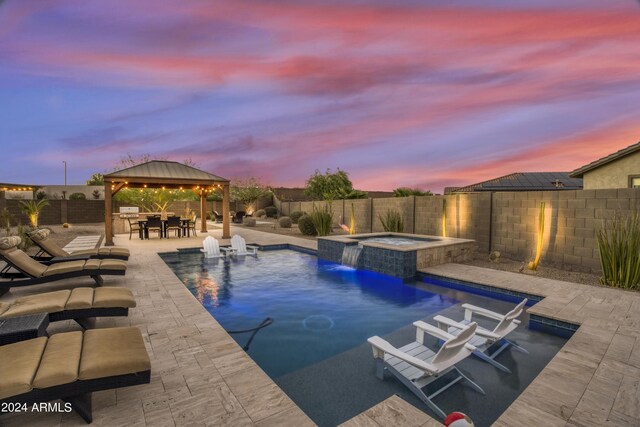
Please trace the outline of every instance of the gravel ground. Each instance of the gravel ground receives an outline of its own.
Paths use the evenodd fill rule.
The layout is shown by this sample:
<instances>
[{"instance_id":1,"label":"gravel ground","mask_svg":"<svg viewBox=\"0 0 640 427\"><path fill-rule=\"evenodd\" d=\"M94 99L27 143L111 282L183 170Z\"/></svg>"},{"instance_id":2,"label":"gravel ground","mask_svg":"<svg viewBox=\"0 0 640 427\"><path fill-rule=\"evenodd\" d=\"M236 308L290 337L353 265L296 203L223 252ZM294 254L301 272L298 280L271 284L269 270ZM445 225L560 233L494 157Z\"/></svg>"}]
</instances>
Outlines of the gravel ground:
<instances>
[{"instance_id":1,"label":"gravel ground","mask_svg":"<svg viewBox=\"0 0 640 427\"><path fill-rule=\"evenodd\" d=\"M244 225L234 224L236 226L246 227L255 230L274 234L292 236L310 240L315 240L316 236L311 236L303 235L300 231L297 224L293 224L291 228L283 228L279 226L276 219L270 218L261 218L256 221L259 222L264 222L269 224L258 224L254 227L248 227ZM339 228L334 228L332 234L333 235L343 235L348 234Z\"/></svg>"},{"instance_id":2,"label":"gravel ground","mask_svg":"<svg viewBox=\"0 0 640 427\"><path fill-rule=\"evenodd\" d=\"M62 247L63 247L73 240L75 237L83 235L104 235L104 223L92 223L90 224L86 224L72 225L68 228L63 228L62 225L52 225L42 226L42 228L47 228L51 230L50 238ZM31 247L28 252L31 254L35 254L37 252L37 248ZM12 234L17 234L17 230L14 226L12 230Z\"/></svg>"},{"instance_id":3,"label":"gravel ground","mask_svg":"<svg viewBox=\"0 0 640 427\"><path fill-rule=\"evenodd\" d=\"M497 262L491 261L488 254L483 256L476 254L475 259L465 264L487 268L518 273L528 275L539 277L590 285L601 286L599 279L600 275L596 274L566 270L548 266L541 262L535 272L527 268L527 262L500 257Z\"/></svg>"}]
</instances>

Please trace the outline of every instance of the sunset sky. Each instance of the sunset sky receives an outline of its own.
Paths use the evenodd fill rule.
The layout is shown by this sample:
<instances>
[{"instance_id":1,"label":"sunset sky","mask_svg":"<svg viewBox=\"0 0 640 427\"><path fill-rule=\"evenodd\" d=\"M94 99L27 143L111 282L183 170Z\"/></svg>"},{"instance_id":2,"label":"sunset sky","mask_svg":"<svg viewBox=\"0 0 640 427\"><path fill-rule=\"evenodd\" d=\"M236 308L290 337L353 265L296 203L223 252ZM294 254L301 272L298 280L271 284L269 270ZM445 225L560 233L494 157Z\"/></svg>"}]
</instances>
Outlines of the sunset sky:
<instances>
[{"instance_id":1,"label":"sunset sky","mask_svg":"<svg viewBox=\"0 0 640 427\"><path fill-rule=\"evenodd\" d=\"M386 191L403 185L441 192L444 186L465 185L517 171L569 171L640 140L640 2L633 0L409 0L339 1L141 0L113 1L59 0L0 0L0 144L3 156L0 181L33 184L63 184L63 160L68 162L68 183L83 183L92 173L112 170L122 156L146 154L181 161L189 157L205 170L231 179L253 175L274 186L302 186L314 169L340 168L348 172L357 189Z\"/></svg>"}]
</instances>

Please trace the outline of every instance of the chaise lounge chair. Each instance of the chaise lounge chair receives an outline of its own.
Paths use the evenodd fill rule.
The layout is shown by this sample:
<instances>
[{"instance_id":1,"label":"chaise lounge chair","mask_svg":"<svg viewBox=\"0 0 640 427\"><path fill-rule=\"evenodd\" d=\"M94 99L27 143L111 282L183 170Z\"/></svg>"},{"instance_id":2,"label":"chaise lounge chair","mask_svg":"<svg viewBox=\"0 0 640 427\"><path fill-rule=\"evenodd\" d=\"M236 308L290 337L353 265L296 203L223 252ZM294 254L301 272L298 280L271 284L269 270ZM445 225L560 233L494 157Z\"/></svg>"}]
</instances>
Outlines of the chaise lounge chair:
<instances>
[{"instance_id":1,"label":"chaise lounge chair","mask_svg":"<svg viewBox=\"0 0 640 427\"><path fill-rule=\"evenodd\" d=\"M416 341L400 348L395 347L377 335L368 339L372 347L377 366L377 377L383 381L385 371L391 372L395 376L430 408L439 416L444 419L446 414L431 400L435 397L459 381L466 380L475 391L485 394L482 388L459 371L455 365L469 356L476 349L467 342L474 336L477 325L472 323L464 327L462 331L456 336L451 335L431 325L419 321L414 323L416 330ZM454 370L457 376L434 392L428 395L423 390L427 385ZM424 333L445 341L436 354L424 345Z\"/></svg>"},{"instance_id":2,"label":"chaise lounge chair","mask_svg":"<svg viewBox=\"0 0 640 427\"><path fill-rule=\"evenodd\" d=\"M62 290L25 296L6 303L0 302L0 320L12 317L41 313L48 313L50 322L72 319L85 329L93 327L97 317L127 316L129 308L136 307L136 302L130 289L119 287L103 287L95 289L88 287L81 287L70 290Z\"/></svg>"},{"instance_id":3,"label":"chaise lounge chair","mask_svg":"<svg viewBox=\"0 0 640 427\"><path fill-rule=\"evenodd\" d=\"M498 321L496 327L491 331L482 327L478 327L476 331L476 336L469 342L477 348L473 354L483 360L491 364L504 372L511 373L509 369L495 360L495 358L510 346L526 354L530 352L505 337L511 332L516 329L521 322L517 319L522 313L527 302L526 298L505 315L504 315L479 307L468 304L461 305L465 310L465 316L464 320L457 322L441 315L434 317L440 329L448 332L449 334L456 335L471 322L473 314ZM494 351L490 350L494 347L494 344L502 344Z\"/></svg>"},{"instance_id":4,"label":"chaise lounge chair","mask_svg":"<svg viewBox=\"0 0 640 427\"><path fill-rule=\"evenodd\" d=\"M60 399L71 404L72 408L89 424L92 420L92 392L149 383L150 379L150 362L140 330L134 327L122 327L60 333L49 337L42 337L0 346L0 405L11 404L24 404L28 405Z\"/></svg>"},{"instance_id":5,"label":"chaise lounge chair","mask_svg":"<svg viewBox=\"0 0 640 427\"><path fill-rule=\"evenodd\" d=\"M17 248L21 241L21 237L15 236L0 238L0 258L23 274L26 278L16 278L0 282L0 296L8 291L11 287L35 285L74 277L89 276L100 286L104 283L101 275L125 275L126 269L126 262L122 260L105 259L101 260L97 259L67 261L49 265L45 265L33 259Z\"/></svg>"},{"instance_id":6,"label":"chaise lounge chair","mask_svg":"<svg viewBox=\"0 0 640 427\"><path fill-rule=\"evenodd\" d=\"M218 223L219 222L223 222L223 215L218 212L214 210L212 211L213 215L214 222Z\"/></svg>"},{"instance_id":7,"label":"chaise lounge chair","mask_svg":"<svg viewBox=\"0 0 640 427\"><path fill-rule=\"evenodd\" d=\"M57 257L61 258L70 257L79 257L86 256L87 258L102 259L115 259L128 260L130 253L128 249L120 247L108 247L76 251L70 253L66 251L49 238L50 230L46 229L38 229L28 234L30 238L41 250L41 252L48 254L52 257Z\"/></svg>"},{"instance_id":8,"label":"chaise lounge chair","mask_svg":"<svg viewBox=\"0 0 640 427\"><path fill-rule=\"evenodd\" d=\"M256 246L246 244L245 239L238 235L234 235L231 239L231 247L222 247L221 249L225 251L225 253L233 255L251 255L257 257L257 250L260 249Z\"/></svg>"}]
</instances>

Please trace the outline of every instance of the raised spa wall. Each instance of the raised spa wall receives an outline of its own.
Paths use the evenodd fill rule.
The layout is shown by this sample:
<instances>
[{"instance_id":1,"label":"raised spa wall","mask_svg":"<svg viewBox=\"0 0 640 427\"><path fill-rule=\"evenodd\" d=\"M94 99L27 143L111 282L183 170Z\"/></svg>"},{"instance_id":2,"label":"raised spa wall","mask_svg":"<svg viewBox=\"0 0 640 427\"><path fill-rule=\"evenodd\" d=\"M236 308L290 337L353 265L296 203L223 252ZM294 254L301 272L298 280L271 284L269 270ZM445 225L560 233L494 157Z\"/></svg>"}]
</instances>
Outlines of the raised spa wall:
<instances>
[{"instance_id":1,"label":"raised spa wall","mask_svg":"<svg viewBox=\"0 0 640 427\"><path fill-rule=\"evenodd\" d=\"M464 262L472 259L476 244L474 240L419 235L399 233L370 233L348 236L318 237L318 258L341 264L344 247L361 244L362 250L356 268L382 273L404 279L410 279L415 277L418 270L429 267L452 262ZM370 237L389 237L395 236L413 239L418 239L415 245L400 246L376 242L365 242L358 240Z\"/></svg>"}]
</instances>

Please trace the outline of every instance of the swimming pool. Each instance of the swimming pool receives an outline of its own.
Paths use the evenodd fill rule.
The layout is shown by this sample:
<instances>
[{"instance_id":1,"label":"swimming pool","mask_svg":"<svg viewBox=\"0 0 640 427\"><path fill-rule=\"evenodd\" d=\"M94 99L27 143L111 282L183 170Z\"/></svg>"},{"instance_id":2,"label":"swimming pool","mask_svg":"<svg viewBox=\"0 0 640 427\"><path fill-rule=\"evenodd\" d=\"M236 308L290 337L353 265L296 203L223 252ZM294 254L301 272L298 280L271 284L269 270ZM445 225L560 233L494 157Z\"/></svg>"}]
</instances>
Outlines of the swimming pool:
<instances>
[{"instance_id":1,"label":"swimming pool","mask_svg":"<svg viewBox=\"0 0 640 427\"><path fill-rule=\"evenodd\" d=\"M399 279L371 272L352 269L326 261L319 261L314 256L290 250L262 252L258 258L248 257L240 262L229 261L207 264L200 253L162 254L163 259L196 297L226 330L243 330L255 327L268 317L274 322L256 334L248 352L267 374L273 378L298 370L360 345L373 335L384 335L425 316L437 313L459 301L406 285ZM243 347L249 334L233 334L233 338Z\"/></svg>"},{"instance_id":2,"label":"swimming pool","mask_svg":"<svg viewBox=\"0 0 640 427\"><path fill-rule=\"evenodd\" d=\"M400 279L377 273L355 270L300 252L289 250L261 251L258 258L250 257L213 262L206 262L199 251L187 251L159 254L191 292L226 330L254 328L269 316L275 321L257 333L248 350L253 360L320 426L336 426L395 394L435 417L433 413L405 387L392 377L380 382L375 375L375 365L367 338L373 335L381 336L394 345L401 346L415 339L414 320L430 321L437 313L456 319L464 317L461 303L469 303L506 313L515 304L464 291L427 278L402 283ZM507 350L497 359L514 373L508 375L475 358L466 359L457 366L487 392L482 396L459 382L434 400L446 412L461 411L471 415L476 425L490 425L531 382L564 344L566 339L527 328L530 319L524 314L521 325L510 337L526 348L530 355ZM247 343L249 334L232 334L241 347ZM435 339L427 345L435 348Z\"/></svg>"}]
</instances>

